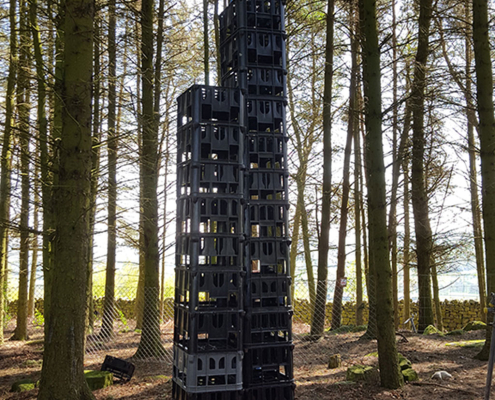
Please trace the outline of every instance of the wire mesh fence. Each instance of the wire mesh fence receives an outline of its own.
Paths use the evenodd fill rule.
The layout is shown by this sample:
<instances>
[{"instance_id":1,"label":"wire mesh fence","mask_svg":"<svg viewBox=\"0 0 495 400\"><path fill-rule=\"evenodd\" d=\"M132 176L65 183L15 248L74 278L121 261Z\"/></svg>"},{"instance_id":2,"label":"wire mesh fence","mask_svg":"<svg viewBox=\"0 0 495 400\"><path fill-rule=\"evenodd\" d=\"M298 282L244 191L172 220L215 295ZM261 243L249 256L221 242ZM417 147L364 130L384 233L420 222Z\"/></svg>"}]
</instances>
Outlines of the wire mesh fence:
<instances>
[{"instance_id":1,"label":"wire mesh fence","mask_svg":"<svg viewBox=\"0 0 495 400\"><path fill-rule=\"evenodd\" d=\"M140 294L135 288L120 286L115 288L113 301L105 301L105 287L94 287L90 307L86 348L86 363L101 363L107 354L126 359L143 359L172 365L173 359L174 323L174 298L167 296L160 298L160 290L151 288ZM318 345L318 339L330 340L335 332L365 332L375 310L373 304L373 296L368 296L365 283L362 294L358 292L355 280L345 279L338 282L331 281L312 284L306 281L298 280L292 286L292 339L295 345L294 362L299 365L327 362L328 356ZM452 298L458 293L467 291L455 279L453 284L444 284L440 293L439 309L442 317L441 322L443 330L449 331L462 328L468 322L480 319L481 311L479 303L471 291L468 296ZM399 295L397 329L412 329L411 318L417 328L420 309L425 303L418 298L417 292L412 291L409 307L405 307L404 300ZM34 310L29 319L29 338L42 340L44 323L43 288L36 288L34 299ZM17 298L17 290L10 290L7 295L4 331L6 339L12 334L16 326ZM438 324L439 320L433 298L431 307L433 321ZM165 293L173 293L173 288L169 288Z\"/></svg>"}]
</instances>

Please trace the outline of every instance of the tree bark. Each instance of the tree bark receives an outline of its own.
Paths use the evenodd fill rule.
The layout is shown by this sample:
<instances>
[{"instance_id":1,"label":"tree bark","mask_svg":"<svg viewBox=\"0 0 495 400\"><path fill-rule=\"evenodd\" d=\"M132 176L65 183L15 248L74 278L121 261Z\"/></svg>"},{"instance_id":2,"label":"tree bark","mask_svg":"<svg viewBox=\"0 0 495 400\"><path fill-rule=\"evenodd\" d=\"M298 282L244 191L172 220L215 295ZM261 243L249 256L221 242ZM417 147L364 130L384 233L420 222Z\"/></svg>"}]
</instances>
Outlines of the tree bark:
<instances>
[{"instance_id":1,"label":"tree bark","mask_svg":"<svg viewBox=\"0 0 495 400\"><path fill-rule=\"evenodd\" d=\"M361 154L360 133L358 127L354 132L354 183L355 229L356 253L355 251L356 267L356 325L358 326L363 325L363 313L364 309L363 296L363 285L362 278L363 274L362 259L362 254L361 233L362 229L361 218L361 213L362 193L360 185L362 178L361 174L362 170L361 159Z\"/></svg>"},{"instance_id":2,"label":"tree bark","mask_svg":"<svg viewBox=\"0 0 495 400\"><path fill-rule=\"evenodd\" d=\"M158 127L154 116L153 93L153 14L154 0L143 0L142 4L141 17L141 29L142 35L141 48L142 102L142 133L141 172L143 195L142 201L143 223L144 257L144 300L142 334L138 348L134 357L138 359L163 355L164 351L160 338L159 303L159 270L158 227L157 175L158 167Z\"/></svg>"},{"instance_id":3,"label":"tree bark","mask_svg":"<svg viewBox=\"0 0 495 400\"><path fill-rule=\"evenodd\" d=\"M480 305L479 319L487 323L485 310L486 306L486 287L485 266L483 250L483 235L481 217L481 210L478 192L479 188L478 184L477 159L474 132L474 125L472 121L476 121L475 109L473 101L471 78L472 54L471 43L468 36L466 36L465 42L466 64L466 104L467 126L468 151L469 155L469 169L471 204L471 208L473 223L473 233L475 249L478 282ZM470 24L471 18L469 4L469 0L465 0L465 13L467 24L467 35L472 34L472 25Z\"/></svg>"},{"instance_id":4,"label":"tree bark","mask_svg":"<svg viewBox=\"0 0 495 400\"><path fill-rule=\"evenodd\" d=\"M354 125L355 121L354 114L355 103L356 75L351 74L349 102L347 138L344 153L343 176L343 182L340 215L339 238L338 246L336 280L333 299L331 330L339 328L341 324L342 302L344 287L340 282L345 276L346 244L349 193L350 191L350 163L352 147L352 140L354 132ZM353 55L355 59L355 51Z\"/></svg>"},{"instance_id":5,"label":"tree bark","mask_svg":"<svg viewBox=\"0 0 495 400\"><path fill-rule=\"evenodd\" d=\"M11 182L11 173L10 169L11 161L11 144L12 132L14 125L14 98L17 70L17 48L16 15L16 0L10 0L9 5L10 40L9 49L10 58L9 61L9 70L7 80L6 102L5 113L5 126L2 143L2 150L0 162L0 267L0 316L4 316L4 307L6 290L7 248L8 225L9 217ZM4 340L4 335L3 328L4 318L0 317L0 345Z\"/></svg>"},{"instance_id":6,"label":"tree bark","mask_svg":"<svg viewBox=\"0 0 495 400\"><path fill-rule=\"evenodd\" d=\"M323 178L321 220L321 224L318 249L317 286L311 326L311 336L315 339L322 337L324 330L326 302L328 286L328 256L330 224L332 161L332 142L331 138L332 130L332 118L331 114L332 98L333 72L334 38L334 0L328 0L326 20L326 38L324 80L323 109Z\"/></svg>"},{"instance_id":7,"label":"tree bark","mask_svg":"<svg viewBox=\"0 0 495 400\"><path fill-rule=\"evenodd\" d=\"M84 360L87 274L91 172L91 106L93 46L93 29L94 3L89 0L68 0L65 4L66 17L64 27L64 55L62 89L62 100L65 106L62 115L62 133L57 149L59 154L58 165L58 184L54 189L55 221L54 262L52 271L50 316L45 337L43 363L38 400L95 399L84 378Z\"/></svg>"},{"instance_id":8,"label":"tree bark","mask_svg":"<svg viewBox=\"0 0 495 400\"><path fill-rule=\"evenodd\" d=\"M404 315L403 317L404 321L412 317L410 307L411 298L410 297L410 209L409 205L410 200L409 179L409 161L408 157L404 157L402 164L404 179L403 185L404 187L404 198L403 202L404 212L404 230L403 253L403 275Z\"/></svg>"},{"instance_id":9,"label":"tree bark","mask_svg":"<svg viewBox=\"0 0 495 400\"><path fill-rule=\"evenodd\" d=\"M489 37L488 6L485 0L473 0L473 34L477 88L478 114L479 123L482 191L483 222L484 226L485 251L487 286L487 294L495 292L495 123L493 97L493 79ZM487 360L491 343L491 331L492 327L488 324L487 329L486 341L481 351L477 356L478 359ZM489 313L487 317L488 322L493 320L493 314Z\"/></svg>"},{"instance_id":10,"label":"tree bark","mask_svg":"<svg viewBox=\"0 0 495 400\"><path fill-rule=\"evenodd\" d=\"M27 340L28 290L29 239L28 223L29 219L30 187L29 147L30 139L30 84L29 80L30 58L30 51L31 43L29 39L30 35L29 26L29 8L26 0L21 0L20 5L19 66L17 80L17 106L19 122L18 127L20 147L20 162L19 173L21 176L21 198L20 221L19 225L20 233L19 267L18 305L17 309L16 328L12 340Z\"/></svg>"},{"instance_id":11,"label":"tree bark","mask_svg":"<svg viewBox=\"0 0 495 400\"><path fill-rule=\"evenodd\" d=\"M205 83L208 87L210 81L209 77L210 73L209 66L209 39L208 16L208 0L203 0L203 34L204 56L204 63Z\"/></svg>"},{"instance_id":12,"label":"tree bark","mask_svg":"<svg viewBox=\"0 0 495 400\"><path fill-rule=\"evenodd\" d=\"M397 388L403 385L403 380L399 365L395 337L393 318L392 273L389 260L386 206L386 195L385 172L381 126L382 122L380 72L380 51L378 40L376 9L376 2L372 0L360 0L361 32L362 31L364 96L367 100L365 107L366 135L366 157L368 180L368 200L370 247L370 270L375 281L376 299L376 316L379 365L381 382L382 386L389 388Z\"/></svg>"},{"instance_id":13,"label":"tree bark","mask_svg":"<svg viewBox=\"0 0 495 400\"><path fill-rule=\"evenodd\" d=\"M37 271L38 255L38 235L39 234L35 233L32 240L30 241L32 252L31 267L29 280L28 301L28 318L34 316L35 308L36 282L37 278L36 275ZM39 168L36 166L34 174L34 199L33 222L33 228L34 232L38 232L39 226L39 207L38 205L40 201L39 192Z\"/></svg>"},{"instance_id":14,"label":"tree bark","mask_svg":"<svg viewBox=\"0 0 495 400\"><path fill-rule=\"evenodd\" d=\"M95 317L94 312L93 289L94 248L96 209L96 205L98 190L98 183L100 171L100 165L101 119L100 115L101 81L100 44L99 36L100 34L100 11L96 11L94 22L94 35L95 37L93 55L94 53L94 75L95 79L93 83L93 106L92 139L91 193L90 202L91 206L89 220L90 228L88 270L87 269L88 279L87 297L88 305L88 309L87 334L93 334Z\"/></svg>"},{"instance_id":15,"label":"tree bark","mask_svg":"<svg viewBox=\"0 0 495 400\"><path fill-rule=\"evenodd\" d=\"M424 129L424 110L427 60L429 44L429 34L432 9L432 0L421 0L418 28L418 45L414 69L414 78L411 93L411 104L413 115L413 134L412 175L411 179L412 187L412 199L416 239L416 246L419 293L419 318L418 329L421 333L429 325L434 324L431 291L431 278L430 263L432 252L432 233L430 225L428 199L426 188L424 165L425 136Z\"/></svg>"},{"instance_id":16,"label":"tree bark","mask_svg":"<svg viewBox=\"0 0 495 400\"><path fill-rule=\"evenodd\" d=\"M117 232L116 219L117 197L117 173L116 173L118 153L118 133L116 130L116 83L117 79L116 74L116 65L117 61L116 56L116 4L115 0L109 0L108 54L108 137L107 145L108 149L108 209L107 226L107 256L105 286L105 295L102 326L99 336L104 339L110 338L114 335L113 328L114 320L116 316L115 303L115 284L116 262L116 244Z\"/></svg>"}]
</instances>

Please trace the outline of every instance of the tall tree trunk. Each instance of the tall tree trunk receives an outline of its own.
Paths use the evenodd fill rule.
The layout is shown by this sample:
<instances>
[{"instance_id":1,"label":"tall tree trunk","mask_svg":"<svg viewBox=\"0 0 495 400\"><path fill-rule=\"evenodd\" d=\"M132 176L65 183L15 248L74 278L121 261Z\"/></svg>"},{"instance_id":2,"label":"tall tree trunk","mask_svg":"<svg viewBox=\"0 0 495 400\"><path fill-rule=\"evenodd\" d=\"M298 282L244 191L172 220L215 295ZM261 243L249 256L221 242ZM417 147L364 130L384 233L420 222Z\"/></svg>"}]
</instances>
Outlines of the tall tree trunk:
<instances>
[{"instance_id":1,"label":"tall tree trunk","mask_svg":"<svg viewBox=\"0 0 495 400\"><path fill-rule=\"evenodd\" d=\"M0 344L2 344L4 339L3 326L4 320L3 316L5 311L4 307L6 290L7 248L8 224L10 215L9 211L10 205L11 177L11 173L10 169L12 153L11 152L11 144L12 132L14 125L14 104L17 67L17 47L16 14L16 0L10 0L9 5L10 40L9 49L10 58L7 82L5 114L5 126L2 143L2 150L0 162L0 317Z\"/></svg>"},{"instance_id":2,"label":"tall tree trunk","mask_svg":"<svg viewBox=\"0 0 495 400\"><path fill-rule=\"evenodd\" d=\"M117 197L117 178L116 174L118 151L118 133L116 130L116 65L117 61L116 56L116 43L115 39L116 31L116 5L115 0L109 0L109 7L108 48L108 56L109 60L108 73L108 139L107 143L108 149L108 211L107 224L108 228L107 241L107 258L105 284L105 295L102 327L99 336L103 338L111 338L113 335L113 326L116 312L115 307L115 284L116 262L116 240L117 234L116 219Z\"/></svg>"},{"instance_id":3,"label":"tall tree trunk","mask_svg":"<svg viewBox=\"0 0 495 400\"><path fill-rule=\"evenodd\" d=\"M30 185L29 151L30 135L30 77L30 51L29 12L28 5L26 0L21 0L20 6L19 67L17 81L17 107L19 120L20 154L21 196L20 223L19 275L18 298L18 302L16 323L16 328L12 339L17 340L27 340L28 290L29 239L28 223L29 219Z\"/></svg>"},{"instance_id":4,"label":"tall tree trunk","mask_svg":"<svg viewBox=\"0 0 495 400\"><path fill-rule=\"evenodd\" d=\"M170 155L169 144L170 146L169 115L168 110L167 110L164 123L164 130L163 135L165 135L165 146L164 169L164 188L163 211L163 226L161 267L160 298L160 320L164 321L165 295L165 289L166 245L168 221L167 209L168 195L168 189L169 176L168 178L169 171Z\"/></svg>"},{"instance_id":5,"label":"tall tree trunk","mask_svg":"<svg viewBox=\"0 0 495 400\"><path fill-rule=\"evenodd\" d=\"M351 74L349 119L353 119L352 128L352 132L354 143L354 204L355 240L356 294L355 324L359 326L363 325L363 313L364 309L363 296L362 265L361 232L362 228L361 219L361 210L362 194L360 184L361 178L361 151L360 132L358 112L358 103L359 67L358 63L359 41L359 15L357 7L357 1L350 1L350 8L349 12L351 32L350 36L351 44Z\"/></svg>"},{"instance_id":6,"label":"tall tree trunk","mask_svg":"<svg viewBox=\"0 0 495 400\"><path fill-rule=\"evenodd\" d=\"M47 136L46 140L40 139L41 172L43 181L42 193L43 201L43 263L44 285L44 305L45 337L49 334L48 329L50 322L52 283L52 275L55 268L54 254L56 229L56 215L53 197L53 189L58 186L59 172L58 152L53 151L53 156L50 156L50 150L48 146L49 141ZM64 105L62 98L64 96L63 89L64 65L65 31L64 27L66 22L65 14L66 10L65 0L62 0L57 6L56 24L54 33L55 37L55 61L53 91L53 111L51 139L50 142L55 143L61 140Z\"/></svg>"},{"instance_id":7,"label":"tall tree trunk","mask_svg":"<svg viewBox=\"0 0 495 400\"><path fill-rule=\"evenodd\" d=\"M350 82L349 111L347 137L344 154L343 175L343 183L340 216L339 236L337 262L336 280L334 292L332 314L331 329L335 329L339 328L341 324L342 302L344 287L341 282L345 275L346 247L347 224L348 214L348 207L350 187L350 163L355 120L354 116L356 83L356 76L352 73ZM356 57L354 52L353 57Z\"/></svg>"},{"instance_id":8,"label":"tall tree trunk","mask_svg":"<svg viewBox=\"0 0 495 400\"><path fill-rule=\"evenodd\" d=\"M215 44L216 48L217 80L217 85L221 86L221 64L220 41L220 37L219 16L218 12L219 4L219 0L214 0L214 26Z\"/></svg>"},{"instance_id":9,"label":"tall tree trunk","mask_svg":"<svg viewBox=\"0 0 495 400\"><path fill-rule=\"evenodd\" d=\"M154 116L153 93L153 14L154 0L143 0L141 14L141 30L142 34L141 49L142 103L142 140L141 163L143 196L142 200L144 249L144 300L142 334L138 348L134 357L139 358L153 357L163 354L164 350L160 340L159 301L159 262L158 239L158 203L157 199L158 155L158 127Z\"/></svg>"},{"instance_id":10,"label":"tall tree trunk","mask_svg":"<svg viewBox=\"0 0 495 400\"><path fill-rule=\"evenodd\" d=\"M481 218L481 210L478 192L479 189L478 184L477 161L473 121L476 121L475 108L473 100L471 77L472 55L471 43L469 38L472 30L471 17L469 4L469 0L465 0L465 15L467 23L466 26L467 31L465 42L466 68L466 99L467 133L469 161L470 194L471 196L471 210L473 222L473 232L477 270L480 305L479 319L487 323L485 310L486 306L486 286L485 267L483 250L483 236Z\"/></svg>"},{"instance_id":11,"label":"tall tree trunk","mask_svg":"<svg viewBox=\"0 0 495 400\"><path fill-rule=\"evenodd\" d=\"M101 94L100 39L100 23L101 25L100 16L101 12L97 10L95 15L94 24L94 67L93 98L92 144L91 189L90 206L91 204L89 220L90 227L88 268L87 272L88 276L88 288L87 292L88 310L87 332L90 334L94 332L94 324L95 320L93 294L94 246L96 209L100 163L101 122L100 112L101 106L100 102Z\"/></svg>"},{"instance_id":12,"label":"tall tree trunk","mask_svg":"<svg viewBox=\"0 0 495 400\"><path fill-rule=\"evenodd\" d=\"M381 126L382 122L380 72L380 48L378 42L378 37L376 11L376 2L372 0L360 0L360 8L363 55L363 66L364 96L367 100L365 108L366 132L366 157L368 180L368 200L370 247L370 278L374 277L376 294L376 311L377 333L379 363L381 383L385 388L396 388L402 386L403 380L399 365L395 337L393 318L392 272L389 260L386 207L386 194L385 173Z\"/></svg>"},{"instance_id":13,"label":"tall tree trunk","mask_svg":"<svg viewBox=\"0 0 495 400\"><path fill-rule=\"evenodd\" d=\"M208 16L208 0L203 0L203 34L204 56L204 65L205 81L205 85L209 85L209 81L210 81L209 77L210 73L209 66L209 39Z\"/></svg>"},{"instance_id":14,"label":"tall tree trunk","mask_svg":"<svg viewBox=\"0 0 495 400\"><path fill-rule=\"evenodd\" d=\"M37 105L38 150L40 158L41 167L35 167L35 179L34 200L35 204L34 209L33 227L36 232L39 228L39 205L40 201L39 194L39 188L40 184L39 175L41 171L41 185L42 195L45 191L44 187L48 182L43 182L44 176L43 171L45 171L45 176L49 165L43 165L46 160L46 155L48 132L48 126L46 114L46 101L47 97L46 90L46 78L40 34L37 18L38 6L36 0L31 0L29 3L30 24L32 35L36 71L37 93L38 100ZM29 294L29 298L28 315L32 317L35 311L36 278L38 255L38 236L35 234L33 242L32 264ZM44 233L42 239L44 244Z\"/></svg>"},{"instance_id":15,"label":"tall tree trunk","mask_svg":"<svg viewBox=\"0 0 495 400\"><path fill-rule=\"evenodd\" d=\"M363 296L363 283L362 278L363 274L362 261L362 254L361 233L362 229L361 218L361 212L362 194L360 186L362 168L361 170L360 137L359 127L354 130L354 201L355 211L354 215L355 223L355 243L356 249L355 253L356 267L356 318L355 322L357 326L363 325L363 313L364 309Z\"/></svg>"},{"instance_id":16,"label":"tall tree trunk","mask_svg":"<svg viewBox=\"0 0 495 400\"><path fill-rule=\"evenodd\" d=\"M321 226L318 247L318 257L317 284L315 301L313 311L311 327L311 336L316 339L322 337L324 329L327 292L329 235L330 231L331 185L332 171L332 143L331 139L332 125L331 107L332 103L333 67L334 43L334 0L328 0L326 20L326 37L323 102L323 178L321 220Z\"/></svg>"},{"instance_id":17,"label":"tall tree trunk","mask_svg":"<svg viewBox=\"0 0 495 400\"><path fill-rule=\"evenodd\" d=\"M94 2L89 0L67 0L65 4L66 18L64 26L64 53L62 99L64 106L62 117L62 133L58 148L59 155L58 166L58 184L54 191L56 238L54 242L54 260L51 287L51 303L50 316L44 343L44 354L38 400L94 399L84 377L84 360L87 274L91 172L91 102L93 62L93 30Z\"/></svg>"},{"instance_id":18,"label":"tall tree trunk","mask_svg":"<svg viewBox=\"0 0 495 400\"><path fill-rule=\"evenodd\" d=\"M399 162L397 158L398 151L397 147L398 125L398 74L397 67L398 59L397 36L396 29L397 25L396 14L396 1L392 0L392 26L393 30L392 35L392 49L393 53L392 72L393 86L392 90L393 94L392 139L392 151L394 163L394 176L399 174ZM397 217L396 213L397 205L397 191L398 185L396 184L392 189L389 219L389 243L391 255L392 276L393 286L393 297L395 330L397 330L399 325L398 304L398 290L397 245Z\"/></svg>"},{"instance_id":19,"label":"tall tree trunk","mask_svg":"<svg viewBox=\"0 0 495 400\"><path fill-rule=\"evenodd\" d=\"M410 294L410 209L409 205L410 200L409 179L409 161L408 157L404 157L402 165L404 180L403 184L404 196L403 204L404 210L404 229L403 252L403 281L404 311L403 320L405 321L411 317L410 302L411 301Z\"/></svg>"},{"instance_id":20,"label":"tall tree trunk","mask_svg":"<svg viewBox=\"0 0 495 400\"><path fill-rule=\"evenodd\" d=\"M488 15L488 6L485 0L473 0L473 33L475 60L480 141L481 170L482 182L482 201L485 247L487 287L487 294L495 292L495 122L493 98L493 85L492 66L490 50ZM491 331L492 327L488 325L485 345L477 356L478 359L487 360L491 343ZM488 322L493 320L493 314L489 313L487 317Z\"/></svg>"},{"instance_id":21,"label":"tall tree trunk","mask_svg":"<svg viewBox=\"0 0 495 400\"><path fill-rule=\"evenodd\" d=\"M361 202L360 206L361 210L363 246L363 259L368 299L368 307L369 311L367 329L365 333L360 338L360 340L369 340L376 339L377 334L376 311L376 292L374 282L374 277L372 277L371 253L371 249L368 243L367 229L369 231L369 225L366 220L367 210L362 195L361 198ZM358 134L362 134L362 139L363 143L362 148L364 149L362 156L363 161L360 165L364 166L365 173L363 174L364 178L360 180L360 194L364 193L364 183L368 188L367 158L365 149L367 148L366 142L367 144L366 136L365 119L361 118L359 126L359 130ZM357 87L359 109L363 115L365 107L363 96L361 92L360 86ZM359 7L359 11L361 14L361 7ZM360 30L360 32L360 38L362 35ZM360 14L359 18L362 18Z\"/></svg>"},{"instance_id":22,"label":"tall tree trunk","mask_svg":"<svg viewBox=\"0 0 495 400\"><path fill-rule=\"evenodd\" d=\"M140 206L139 219L139 274L136 295L135 313L136 317L136 329L142 330L143 321L144 299L145 275L145 254L144 231L144 217L143 206L144 202L143 183L143 169L140 160L139 201ZM139 157L141 161L143 157L142 131L143 129L142 119L141 98L142 91L141 89L142 75L141 71L138 71L138 78L136 84L136 96L138 121L137 128L137 139L139 151ZM136 54L141 54L141 40L136 40ZM141 33L141 26L136 23L136 31Z\"/></svg>"},{"instance_id":23,"label":"tall tree trunk","mask_svg":"<svg viewBox=\"0 0 495 400\"><path fill-rule=\"evenodd\" d=\"M33 222L33 228L34 234L33 238L30 242L32 251L31 267L29 280L28 301L28 318L34 316L35 308L36 282L36 278L38 258L38 240L39 218L39 204L40 200L39 193L39 168L36 166L34 174L34 199Z\"/></svg>"},{"instance_id":24,"label":"tall tree trunk","mask_svg":"<svg viewBox=\"0 0 495 400\"><path fill-rule=\"evenodd\" d=\"M413 125L412 176L411 180L412 186L412 199L416 239L416 246L419 293L419 318L418 329L421 333L427 326L434 324L431 291L431 278L430 263L432 252L432 234L429 217L428 197L426 187L424 165L425 136L424 127L424 111L426 76L430 23L432 11L432 0L421 0L418 27L418 45L414 69L414 78L411 93L411 104L413 115Z\"/></svg>"}]
</instances>

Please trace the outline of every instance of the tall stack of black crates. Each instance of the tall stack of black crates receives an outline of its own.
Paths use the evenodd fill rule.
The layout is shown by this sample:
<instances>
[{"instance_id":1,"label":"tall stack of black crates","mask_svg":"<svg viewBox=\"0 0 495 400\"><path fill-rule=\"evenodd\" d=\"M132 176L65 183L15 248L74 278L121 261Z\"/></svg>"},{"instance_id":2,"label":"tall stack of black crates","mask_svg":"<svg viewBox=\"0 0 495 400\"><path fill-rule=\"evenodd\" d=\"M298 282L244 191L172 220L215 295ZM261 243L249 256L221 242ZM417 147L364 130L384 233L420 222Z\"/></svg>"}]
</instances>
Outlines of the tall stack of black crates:
<instances>
[{"instance_id":1,"label":"tall stack of black crates","mask_svg":"<svg viewBox=\"0 0 495 400\"><path fill-rule=\"evenodd\" d=\"M294 400L294 394L289 262L287 140L285 110L286 104L286 65L284 19L284 4L279 0L233 0L220 17L222 87L194 85L178 98L178 125L177 224L173 389L174 400Z\"/></svg>"}]
</instances>

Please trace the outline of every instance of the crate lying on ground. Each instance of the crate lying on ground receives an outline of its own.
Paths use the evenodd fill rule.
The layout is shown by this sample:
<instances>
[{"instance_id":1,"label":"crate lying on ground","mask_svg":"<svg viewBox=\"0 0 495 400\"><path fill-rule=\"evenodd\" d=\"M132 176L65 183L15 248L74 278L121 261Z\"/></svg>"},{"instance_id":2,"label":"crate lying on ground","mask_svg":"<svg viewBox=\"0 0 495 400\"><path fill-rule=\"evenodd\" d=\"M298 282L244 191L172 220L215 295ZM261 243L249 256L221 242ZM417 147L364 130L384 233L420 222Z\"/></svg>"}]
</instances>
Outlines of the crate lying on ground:
<instances>
[{"instance_id":1,"label":"crate lying on ground","mask_svg":"<svg viewBox=\"0 0 495 400\"><path fill-rule=\"evenodd\" d=\"M207 353L190 354L174 344L174 354L173 377L174 381L190 393L200 393L204 392L242 390L242 364L243 352Z\"/></svg>"},{"instance_id":2,"label":"crate lying on ground","mask_svg":"<svg viewBox=\"0 0 495 400\"><path fill-rule=\"evenodd\" d=\"M100 371L108 371L113 373L113 376L123 382L128 382L132 377L135 370L135 365L131 363L121 359L107 355L106 355Z\"/></svg>"}]
</instances>

